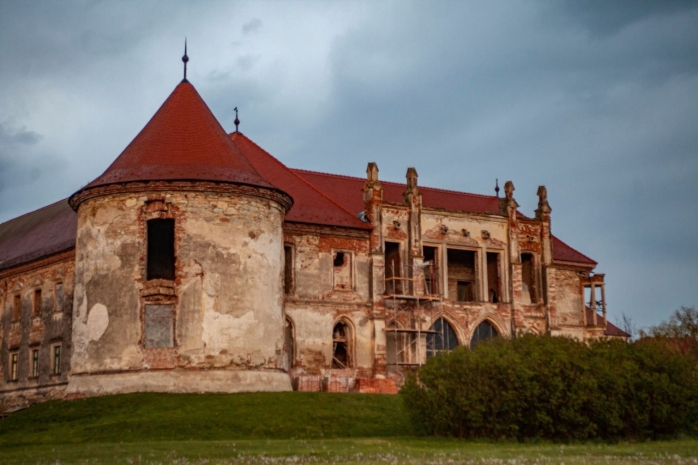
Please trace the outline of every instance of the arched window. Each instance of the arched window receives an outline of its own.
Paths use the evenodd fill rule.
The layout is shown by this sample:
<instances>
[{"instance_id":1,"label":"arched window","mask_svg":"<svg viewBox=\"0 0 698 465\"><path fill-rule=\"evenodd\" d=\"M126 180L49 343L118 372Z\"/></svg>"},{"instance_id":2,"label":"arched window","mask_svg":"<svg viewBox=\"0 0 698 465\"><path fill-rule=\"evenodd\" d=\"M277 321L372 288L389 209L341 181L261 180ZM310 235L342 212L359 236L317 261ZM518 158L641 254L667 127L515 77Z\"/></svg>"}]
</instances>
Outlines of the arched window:
<instances>
[{"instance_id":1,"label":"arched window","mask_svg":"<svg viewBox=\"0 0 698 465\"><path fill-rule=\"evenodd\" d=\"M495 327L487 320L485 320L477 326L473 334L470 345L472 349L480 342L499 336L499 334Z\"/></svg>"},{"instance_id":2,"label":"arched window","mask_svg":"<svg viewBox=\"0 0 698 465\"><path fill-rule=\"evenodd\" d=\"M443 318L438 318L430 328L431 332L427 334L427 358L428 358L444 351L450 351L459 345L457 337L455 332L451 325Z\"/></svg>"},{"instance_id":3,"label":"arched window","mask_svg":"<svg viewBox=\"0 0 698 465\"><path fill-rule=\"evenodd\" d=\"M339 369L350 368L353 364L352 356L353 338L351 327L347 322L340 320L334 326L332 335L333 339L333 351L332 368Z\"/></svg>"},{"instance_id":4,"label":"arched window","mask_svg":"<svg viewBox=\"0 0 698 465\"><path fill-rule=\"evenodd\" d=\"M295 350L294 329L292 321L287 317L285 320L284 335L285 339L286 359L286 369L289 370L294 367L295 357Z\"/></svg>"}]
</instances>

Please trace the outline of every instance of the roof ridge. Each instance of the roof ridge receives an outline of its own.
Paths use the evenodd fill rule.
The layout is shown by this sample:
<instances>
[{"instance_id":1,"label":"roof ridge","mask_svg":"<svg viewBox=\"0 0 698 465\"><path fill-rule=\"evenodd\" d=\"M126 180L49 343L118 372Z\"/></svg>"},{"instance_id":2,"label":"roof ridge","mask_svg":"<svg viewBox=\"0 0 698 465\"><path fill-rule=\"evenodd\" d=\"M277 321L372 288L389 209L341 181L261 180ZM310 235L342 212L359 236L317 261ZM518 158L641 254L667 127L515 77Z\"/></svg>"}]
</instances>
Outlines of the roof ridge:
<instances>
[{"instance_id":1,"label":"roof ridge","mask_svg":"<svg viewBox=\"0 0 698 465\"><path fill-rule=\"evenodd\" d=\"M438 188L427 186L418 185L418 188L432 191L449 193L473 196L491 199L496 199L496 196L460 191ZM339 174L316 171L296 168L289 168L290 170L295 171L303 172L311 174L316 174L340 178L351 179L365 181L365 179L358 177ZM404 186L406 185L398 182L379 180L382 184L386 184L398 186Z\"/></svg>"},{"instance_id":2,"label":"roof ridge","mask_svg":"<svg viewBox=\"0 0 698 465\"><path fill-rule=\"evenodd\" d=\"M571 246L567 243L563 241L557 236L551 233L552 238L553 237L565 246L573 250L591 262L598 264L598 262L590 257Z\"/></svg>"},{"instance_id":3,"label":"roof ridge","mask_svg":"<svg viewBox=\"0 0 698 465\"><path fill-rule=\"evenodd\" d=\"M52 203L36 209L22 214L18 216L11 218L4 222L0 223L0 226L4 225L8 223L38 212L58 204L63 201L68 202L68 198L64 198L64 199L59 200Z\"/></svg>"},{"instance_id":4,"label":"roof ridge","mask_svg":"<svg viewBox=\"0 0 698 465\"><path fill-rule=\"evenodd\" d=\"M363 223L354 213L350 212L314 185L306 180L301 176L294 172L294 169L290 168L283 163L275 157L242 133L237 133L270 157L277 163L285 168L297 178L302 182L311 188L329 201L337 207L347 214L353 219Z\"/></svg>"}]
</instances>

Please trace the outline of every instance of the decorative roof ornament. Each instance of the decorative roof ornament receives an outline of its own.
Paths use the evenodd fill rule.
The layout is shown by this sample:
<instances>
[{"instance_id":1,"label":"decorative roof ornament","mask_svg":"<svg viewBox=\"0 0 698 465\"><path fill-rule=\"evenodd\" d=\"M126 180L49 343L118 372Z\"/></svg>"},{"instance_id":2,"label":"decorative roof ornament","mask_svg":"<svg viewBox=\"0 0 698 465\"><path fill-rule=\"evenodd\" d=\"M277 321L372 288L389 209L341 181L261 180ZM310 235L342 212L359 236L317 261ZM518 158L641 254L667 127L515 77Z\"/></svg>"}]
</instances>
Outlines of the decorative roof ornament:
<instances>
[{"instance_id":1,"label":"decorative roof ornament","mask_svg":"<svg viewBox=\"0 0 698 465\"><path fill-rule=\"evenodd\" d=\"M235 127L235 132L238 133L239 133L239 127L240 121L238 117L238 109L236 106L234 109L236 116L234 121Z\"/></svg>"},{"instance_id":2,"label":"decorative roof ornament","mask_svg":"<svg viewBox=\"0 0 698 465\"><path fill-rule=\"evenodd\" d=\"M496 197L499 198L499 195L500 189L498 185L498 179L496 179L496 183L495 187Z\"/></svg>"},{"instance_id":3,"label":"decorative roof ornament","mask_svg":"<svg viewBox=\"0 0 698 465\"><path fill-rule=\"evenodd\" d=\"M183 81L181 82L188 82L187 77L187 64L189 60L187 53L187 40L185 36L185 45L184 54L182 58L182 62L184 63L184 70Z\"/></svg>"}]
</instances>

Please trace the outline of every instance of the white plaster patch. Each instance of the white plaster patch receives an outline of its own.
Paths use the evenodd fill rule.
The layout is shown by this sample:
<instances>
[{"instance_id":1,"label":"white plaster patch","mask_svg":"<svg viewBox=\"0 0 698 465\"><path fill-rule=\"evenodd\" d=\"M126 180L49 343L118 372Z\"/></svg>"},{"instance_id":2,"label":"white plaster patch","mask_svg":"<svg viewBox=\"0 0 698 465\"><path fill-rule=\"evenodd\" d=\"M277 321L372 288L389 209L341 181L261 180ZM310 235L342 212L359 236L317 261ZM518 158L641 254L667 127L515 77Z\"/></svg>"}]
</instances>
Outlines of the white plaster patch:
<instances>
[{"instance_id":1,"label":"white plaster patch","mask_svg":"<svg viewBox=\"0 0 698 465\"><path fill-rule=\"evenodd\" d=\"M108 327L109 321L109 317L107 307L100 303L96 303L91 309L88 315L87 326L88 341L96 341L100 339Z\"/></svg>"}]
</instances>

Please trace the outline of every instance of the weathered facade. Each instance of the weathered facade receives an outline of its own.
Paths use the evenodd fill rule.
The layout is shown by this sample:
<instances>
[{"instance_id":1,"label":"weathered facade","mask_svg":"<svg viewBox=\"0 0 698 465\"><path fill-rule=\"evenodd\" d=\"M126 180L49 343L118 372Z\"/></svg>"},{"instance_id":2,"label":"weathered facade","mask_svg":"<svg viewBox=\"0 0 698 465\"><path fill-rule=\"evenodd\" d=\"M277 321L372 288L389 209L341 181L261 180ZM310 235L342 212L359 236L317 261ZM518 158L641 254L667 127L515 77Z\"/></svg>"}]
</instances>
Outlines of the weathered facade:
<instances>
[{"instance_id":1,"label":"weathered facade","mask_svg":"<svg viewBox=\"0 0 698 465\"><path fill-rule=\"evenodd\" d=\"M417 170L409 167L404 185L380 181L377 164L369 162L365 179L289 169L241 133L226 134L187 80L180 84L148 124L105 173L68 199L0 225L0 371L0 394L5 410L44 398L140 391L177 392L314 389L390 392L407 370L439 352L496 336L511 337L524 333L563 335L582 339L628 336L606 320L604 276L593 272L597 263L551 235L551 211L545 187L538 187L539 207L530 218L519 213L512 182L505 183L503 196L483 196L419 186Z\"/></svg>"}]
</instances>

